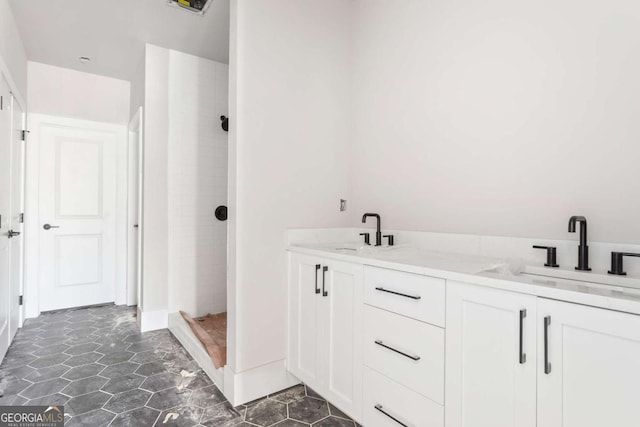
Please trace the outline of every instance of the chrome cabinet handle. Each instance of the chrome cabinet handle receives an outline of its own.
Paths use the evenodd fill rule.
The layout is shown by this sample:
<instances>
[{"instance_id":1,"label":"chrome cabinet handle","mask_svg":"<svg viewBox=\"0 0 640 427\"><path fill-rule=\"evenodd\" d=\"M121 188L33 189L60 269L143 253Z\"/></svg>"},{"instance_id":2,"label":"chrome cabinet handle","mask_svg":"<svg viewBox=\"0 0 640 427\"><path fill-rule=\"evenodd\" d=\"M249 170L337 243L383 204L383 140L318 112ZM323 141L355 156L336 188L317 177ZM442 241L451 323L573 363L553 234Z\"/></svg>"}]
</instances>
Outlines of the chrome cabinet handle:
<instances>
[{"instance_id":1,"label":"chrome cabinet handle","mask_svg":"<svg viewBox=\"0 0 640 427\"><path fill-rule=\"evenodd\" d=\"M526 363L526 354L524 353L523 344L523 332L524 320L526 317L526 311L527 310L523 309L519 311L519 363L522 364Z\"/></svg>"},{"instance_id":2,"label":"chrome cabinet handle","mask_svg":"<svg viewBox=\"0 0 640 427\"><path fill-rule=\"evenodd\" d=\"M45 230L49 230L53 228L61 228L58 226L53 226L49 224L44 224L43 229Z\"/></svg>"},{"instance_id":3,"label":"chrome cabinet handle","mask_svg":"<svg viewBox=\"0 0 640 427\"><path fill-rule=\"evenodd\" d=\"M383 341L379 340L375 340L374 343L382 347L397 353L408 358L413 360L416 361L420 360L420 356L416 356L408 354L388 345L383 342Z\"/></svg>"},{"instance_id":4,"label":"chrome cabinet handle","mask_svg":"<svg viewBox=\"0 0 640 427\"><path fill-rule=\"evenodd\" d=\"M551 322L551 317L547 315L544 319L544 373L548 375L551 373L551 364L549 361L548 346L549 348L548 341L548 332L549 326Z\"/></svg>"},{"instance_id":5,"label":"chrome cabinet handle","mask_svg":"<svg viewBox=\"0 0 640 427\"><path fill-rule=\"evenodd\" d=\"M382 287L376 287L375 289L378 291L384 292L404 297L416 300L420 300L422 296L416 295L411 295L391 290L386 289Z\"/></svg>"},{"instance_id":6,"label":"chrome cabinet handle","mask_svg":"<svg viewBox=\"0 0 640 427\"><path fill-rule=\"evenodd\" d=\"M382 405L378 404L377 403L374 407L374 409L375 409L383 414L400 425L404 427L410 427L409 425L401 421L395 416L391 415L390 413L386 411Z\"/></svg>"}]
</instances>

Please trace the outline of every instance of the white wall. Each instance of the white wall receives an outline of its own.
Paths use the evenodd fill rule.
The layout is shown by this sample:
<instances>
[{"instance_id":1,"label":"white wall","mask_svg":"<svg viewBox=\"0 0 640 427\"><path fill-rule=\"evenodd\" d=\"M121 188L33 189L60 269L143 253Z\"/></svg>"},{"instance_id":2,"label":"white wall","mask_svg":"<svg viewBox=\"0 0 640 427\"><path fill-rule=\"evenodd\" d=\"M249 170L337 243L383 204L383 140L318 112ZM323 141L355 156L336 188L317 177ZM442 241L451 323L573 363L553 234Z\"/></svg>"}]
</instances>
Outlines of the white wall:
<instances>
[{"instance_id":1,"label":"white wall","mask_svg":"<svg viewBox=\"0 0 640 427\"><path fill-rule=\"evenodd\" d=\"M145 68L146 64L146 46L145 51L141 57L138 65L131 81L130 110L129 108L131 119L134 116L140 107L144 106L145 98L145 82L146 72Z\"/></svg>"},{"instance_id":2,"label":"white wall","mask_svg":"<svg viewBox=\"0 0 640 427\"><path fill-rule=\"evenodd\" d=\"M567 233L568 216L579 213L589 218L590 238L596 241L637 242L640 238L640 182L638 178L640 97L640 58L638 51L640 4L632 0L545 0L533 3L502 0L475 2L357 0L354 22L354 140L351 215L356 226L365 210L382 213L384 228L562 239L576 237Z\"/></svg>"},{"instance_id":3,"label":"white wall","mask_svg":"<svg viewBox=\"0 0 640 427\"><path fill-rule=\"evenodd\" d=\"M286 352L286 289L285 230L291 226L326 227L347 225L348 217L339 212L339 198L348 196L348 158L350 95L350 42L351 2L340 0L319 1L305 0L274 0L267 2L233 2L231 19L230 159L229 287L229 368L236 373L284 359Z\"/></svg>"},{"instance_id":4,"label":"white wall","mask_svg":"<svg viewBox=\"0 0 640 427\"><path fill-rule=\"evenodd\" d=\"M129 123L130 83L126 81L30 61L28 65L28 78L29 92L28 101L30 113L44 114L72 118L125 125Z\"/></svg>"},{"instance_id":5,"label":"white wall","mask_svg":"<svg viewBox=\"0 0 640 427\"><path fill-rule=\"evenodd\" d=\"M0 0L0 72L5 74L14 93L24 108L27 94L27 56L12 12L8 0Z\"/></svg>"},{"instance_id":6,"label":"white wall","mask_svg":"<svg viewBox=\"0 0 640 427\"><path fill-rule=\"evenodd\" d=\"M159 312L159 316L165 318L158 327L167 327L166 313L168 308L168 175L168 151L169 121L168 112L169 94L168 90L169 72L169 50L148 44L146 45L144 91L144 128L143 169L144 173L142 234L143 246L142 266L143 286L143 305L145 312Z\"/></svg>"},{"instance_id":7,"label":"white wall","mask_svg":"<svg viewBox=\"0 0 640 427\"><path fill-rule=\"evenodd\" d=\"M183 310L193 317L226 311L227 288L226 273L226 222L218 221L213 214L217 205L227 205L227 133L222 130L219 117L228 114L228 65L171 50L169 54L169 162L168 166L169 248L169 312Z\"/></svg>"}]
</instances>

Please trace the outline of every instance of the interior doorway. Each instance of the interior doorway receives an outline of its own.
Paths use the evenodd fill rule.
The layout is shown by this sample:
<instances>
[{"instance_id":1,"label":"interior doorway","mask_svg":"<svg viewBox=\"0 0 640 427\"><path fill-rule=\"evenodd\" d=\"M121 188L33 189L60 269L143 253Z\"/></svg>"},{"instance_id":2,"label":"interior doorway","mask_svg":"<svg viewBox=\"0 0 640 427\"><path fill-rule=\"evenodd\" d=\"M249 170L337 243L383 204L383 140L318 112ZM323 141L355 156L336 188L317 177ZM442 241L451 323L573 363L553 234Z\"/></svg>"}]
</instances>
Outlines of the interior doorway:
<instances>
[{"instance_id":1,"label":"interior doorway","mask_svg":"<svg viewBox=\"0 0 640 427\"><path fill-rule=\"evenodd\" d=\"M10 341L14 337L24 318L24 312L22 308L22 302L24 275L24 198L25 178L24 174L25 168L25 114L24 110L16 98L12 95L11 101L11 198L10 219L11 223L10 256L11 294L10 301Z\"/></svg>"},{"instance_id":2,"label":"interior doorway","mask_svg":"<svg viewBox=\"0 0 640 427\"><path fill-rule=\"evenodd\" d=\"M126 210L127 200L126 187L127 167L126 163L127 127L122 125L39 114L29 114L30 142L26 150L25 255L24 309L27 317L35 317L42 312L107 303L124 304L126 291Z\"/></svg>"},{"instance_id":3,"label":"interior doorway","mask_svg":"<svg viewBox=\"0 0 640 427\"><path fill-rule=\"evenodd\" d=\"M127 239L128 244L127 257L127 306L138 305L142 310L142 270L141 266L142 256L142 190L143 140L143 108L140 107L129 124L128 155L128 206Z\"/></svg>"},{"instance_id":4,"label":"interior doorway","mask_svg":"<svg viewBox=\"0 0 640 427\"><path fill-rule=\"evenodd\" d=\"M24 168L24 112L22 107L11 91L9 84L4 76L0 73L0 359L1 361L22 322L23 316L21 311L23 274L23 230Z\"/></svg>"},{"instance_id":5,"label":"interior doorway","mask_svg":"<svg viewBox=\"0 0 640 427\"><path fill-rule=\"evenodd\" d=\"M45 311L115 302L116 240L116 136L111 133L99 131L87 126L61 126L48 124L42 126L38 143L40 151L39 168L40 278L40 310Z\"/></svg>"},{"instance_id":6,"label":"interior doorway","mask_svg":"<svg viewBox=\"0 0 640 427\"><path fill-rule=\"evenodd\" d=\"M3 75L0 74L0 361L5 354L11 341L10 330L10 298L11 294L10 255L10 229L11 223L10 219L11 189L11 153L10 132L11 124L10 101L11 96L9 86Z\"/></svg>"}]
</instances>

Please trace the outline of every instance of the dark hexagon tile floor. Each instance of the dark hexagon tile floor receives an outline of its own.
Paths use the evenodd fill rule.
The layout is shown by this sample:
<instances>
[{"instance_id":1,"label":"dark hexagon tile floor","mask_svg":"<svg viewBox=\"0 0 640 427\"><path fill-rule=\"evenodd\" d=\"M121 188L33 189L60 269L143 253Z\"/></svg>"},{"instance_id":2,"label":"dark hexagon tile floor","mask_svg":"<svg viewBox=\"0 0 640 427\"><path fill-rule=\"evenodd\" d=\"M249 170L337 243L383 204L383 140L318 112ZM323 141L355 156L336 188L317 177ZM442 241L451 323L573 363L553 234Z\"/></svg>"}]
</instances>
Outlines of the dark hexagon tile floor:
<instances>
[{"instance_id":1,"label":"dark hexagon tile floor","mask_svg":"<svg viewBox=\"0 0 640 427\"><path fill-rule=\"evenodd\" d=\"M27 320L16 336L0 368L0 405L64 405L68 426L185 427L311 427L358 427L347 416L312 390L302 384L234 408L168 330L140 333L136 325L135 308L111 305L46 314Z\"/></svg>"}]
</instances>

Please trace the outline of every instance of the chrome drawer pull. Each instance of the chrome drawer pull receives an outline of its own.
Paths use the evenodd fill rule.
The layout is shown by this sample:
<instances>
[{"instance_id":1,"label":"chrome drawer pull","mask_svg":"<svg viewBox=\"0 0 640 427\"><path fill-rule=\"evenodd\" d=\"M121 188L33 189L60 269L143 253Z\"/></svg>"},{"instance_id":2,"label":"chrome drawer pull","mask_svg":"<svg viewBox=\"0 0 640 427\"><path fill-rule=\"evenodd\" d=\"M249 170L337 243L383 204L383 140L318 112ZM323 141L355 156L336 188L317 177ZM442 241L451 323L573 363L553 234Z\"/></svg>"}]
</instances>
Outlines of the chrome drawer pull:
<instances>
[{"instance_id":1,"label":"chrome drawer pull","mask_svg":"<svg viewBox=\"0 0 640 427\"><path fill-rule=\"evenodd\" d=\"M397 418L384 410L383 406L377 403L374 407L375 409L394 421L400 425L404 427L410 427L409 425L401 421Z\"/></svg>"},{"instance_id":2,"label":"chrome drawer pull","mask_svg":"<svg viewBox=\"0 0 640 427\"><path fill-rule=\"evenodd\" d=\"M402 293L395 291L389 290L382 287L376 287L375 289L378 291L389 293L400 296L416 300L420 300L422 296L416 295L411 295Z\"/></svg>"},{"instance_id":3,"label":"chrome drawer pull","mask_svg":"<svg viewBox=\"0 0 640 427\"><path fill-rule=\"evenodd\" d=\"M416 361L420 360L420 356L414 356L403 352L397 349L387 345L382 342L384 341L379 340L375 340L374 343L380 346L397 353L401 355Z\"/></svg>"}]
</instances>

